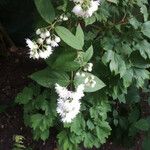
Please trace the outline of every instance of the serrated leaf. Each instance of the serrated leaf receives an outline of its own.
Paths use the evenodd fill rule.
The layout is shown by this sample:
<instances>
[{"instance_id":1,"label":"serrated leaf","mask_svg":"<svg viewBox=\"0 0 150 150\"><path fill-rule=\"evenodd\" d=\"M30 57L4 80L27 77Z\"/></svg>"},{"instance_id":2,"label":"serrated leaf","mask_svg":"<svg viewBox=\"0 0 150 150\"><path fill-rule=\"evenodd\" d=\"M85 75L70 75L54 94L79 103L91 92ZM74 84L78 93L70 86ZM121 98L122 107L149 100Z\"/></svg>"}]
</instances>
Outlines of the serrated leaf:
<instances>
[{"instance_id":1,"label":"serrated leaf","mask_svg":"<svg viewBox=\"0 0 150 150\"><path fill-rule=\"evenodd\" d=\"M135 127L140 130L144 131L148 131L150 129L150 125L148 121L145 119L141 119L135 123Z\"/></svg>"},{"instance_id":2,"label":"serrated leaf","mask_svg":"<svg viewBox=\"0 0 150 150\"><path fill-rule=\"evenodd\" d=\"M122 57L113 51L112 50L108 50L107 53L106 51L102 58L103 63L105 64L109 63L109 65L111 72L114 72L116 74L120 74L121 77L125 74L126 70L126 66L124 61Z\"/></svg>"},{"instance_id":3,"label":"serrated leaf","mask_svg":"<svg viewBox=\"0 0 150 150\"><path fill-rule=\"evenodd\" d=\"M147 7L144 5L142 5L140 9L140 10L144 17L144 21L147 21L148 19L149 13L148 15Z\"/></svg>"},{"instance_id":4,"label":"serrated leaf","mask_svg":"<svg viewBox=\"0 0 150 150\"><path fill-rule=\"evenodd\" d=\"M27 104L31 99L32 101L33 96L33 92L32 88L25 87L22 92L20 92L17 96L15 100L16 103L23 104Z\"/></svg>"},{"instance_id":5,"label":"serrated leaf","mask_svg":"<svg viewBox=\"0 0 150 150\"><path fill-rule=\"evenodd\" d=\"M150 148L150 137L145 137L142 143L142 150L149 150Z\"/></svg>"},{"instance_id":6,"label":"serrated leaf","mask_svg":"<svg viewBox=\"0 0 150 150\"><path fill-rule=\"evenodd\" d=\"M53 71L48 67L42 70L32 74L31 76L30 74L30 78L35 81L40 85L45 86L43 87L48 87L48 88L55 84L56 83L60 84L60 85L64 86L68 85L68 84L70 80L69 81L69 77L65 72L57 71Z\"/></svg>"},{"instance_id":7,"label":"serrated leaf","mask_svg":"<svg viewBox=\"0 0 150 150\"><path fill-rule=\"evenodd\" d=\"M141 56L146 59L147 59L147 56L150 60L150 43L146 40L141 40L143 41L139 41L137 45L134 47L135 49L140 51ZM140 60L139 59L139 61L140 61Z\"/></svg>"},{"instance_id":8,"label":"serrated leaf","mask_svg":"<svg viewBox=\"0 0 150 150\"><path fill-rule=\"evenodd\" d=\"M98 78L98 77L93 75L94 74L88 73L85 72L85 77L79 76L76 75L74 79L74 83L76 87L81 84L84 84L86 78L90 78L92 76L94 77L94 81L96 81L96 85L94 87L88 86L90 85L85 85L84 93L85 92L94 92L101 89L106 86L103 81Z\"/></svg>"},{"instance_id":9,"label":"serrated leaf","mask_svg":"<svg viewBox=\"0 0 150 150\"><path fill-rule=\"evenodd\" d=\"M149 38L150 38L150 21L146 21L148 22L143 23L141 30L142 33Z\"/></svg>"},{"instance_id":10,"label":"serrated leaf","mask_svg":"<svg viewBox=\"0 0 150 150\"><path fill-rule=\"evenodd\" d=\"M30 119L31 125L34 130L39 127L41 122L43 118L43 115L39 114L36 114L32 115Z\"/></svg>"},{"instance_id":11,"label":"serrated leaf","mask_svg":"<svg viewBox=\"0 0 150 150\"><path fill-rule=\"evenodd\" d=\"M96 17L94 15L88 18L86 18L84 19L85 23L85 27L86 26L93 24L96 20Z\"/></svg>"},{"instance_id":12,"label":"serrated leaf","mask_svg":"<svg viewBox=\"0 0 150 150\"><path fill-rule=\"evenodd\" d=\"M41 132L41 136L40 134L42 140L45 141L47 138L48 140L49 134L49 130L45 130Z\"/></svg>"},{"instance_id":13,"label":"serrated leaf","mask_svg":"<svg viewBox=\"0 0 150 150\"><path fill-rule=\"evenodd\" d=\"M79 40L81 39L79 39L74 35L66 28L61 26L57 26L55 29L56 32L61 39L67 44L73 48L78 50L82 50L83 45L82 41Z\"/></svg>"},{"instance_id":14,"label":"serrated leaf","mask_svg":"<svg viewBox=\"0 0 150 150\"><path fill-rule=\"evenodd\" d=\"M91 130L93 130L95 127L92 121L90 120L88 120L87 123L88 128Z\"/></svg>"},{"instance_id":15,"label":"serrated leaf","mask_svg":"<svg viewBox=\"0 0 150 150\"><path fill-rule=\"evenodd\" d=\"M52 22L55 18L55 12L53 6L51 2L51 0L34 0L36 7L38 11L44 20L49 23L53 23Z\"/></svg>"}]
</instances>

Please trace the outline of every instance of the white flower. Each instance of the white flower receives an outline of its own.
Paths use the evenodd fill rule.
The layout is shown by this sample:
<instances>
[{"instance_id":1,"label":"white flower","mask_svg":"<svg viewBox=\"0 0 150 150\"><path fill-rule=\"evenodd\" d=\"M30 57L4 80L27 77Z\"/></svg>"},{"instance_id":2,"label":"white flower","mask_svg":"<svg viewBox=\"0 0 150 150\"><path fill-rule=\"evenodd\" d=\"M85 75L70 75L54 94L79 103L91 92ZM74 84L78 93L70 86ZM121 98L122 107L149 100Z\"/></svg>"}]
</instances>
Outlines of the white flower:
<instances>
[{"instance_id":1,"label":"white flower","mask_svg":"<svg viewBox=\"0 0 150 150\"><path fill-rule=\"evenodd\" d=\"M65 15L63 18L63 21L67 21L68 19L67 15L66 17Z\"/></svg>"},{"instance_id":2,"label":"white flower","mask_svg":"<svg viewBox=\"0 0 150 150\"><path fill-rule=\"evenodd\" d=\"M39 57L40 57L38 52L36 51L30 51L29 54L30 56L28 57L35 59L39 59Z\"/></svg>"},{"instance_id":3,"label":"white flower","mask_svg":"<svg viewBox=\"0 0 150 150\"><path fill-rule=\"evenodd\" d=\"M75 12L75 15L79 16L83 16L83 12L84 13L82 8L80 4L79 4L75 5L75 6L72 11L74 14Z\"/></svg>"},{"instance_id":4,"label":"white flower","mask_svg":"<svg viewBox=\"0 0 150 150\"><path fill-rule=\"evenodd\" d=\"M41 38L45 39L46 37L45 33L41 33L40 36Z\"/></svg>"},{"instance_id":5,"label":"white flower","mask_svg":"<svg viewBox=\"0 0 150 150\"><path fill-rule=\"evenodd\" d=\"M38 38L37 41L38 44L43 44L43 40L44 41L42 38Z\"/></svg>"},{"instance_id":6,"label":"white flower","mask_svg":"<svg viewBox=\"0 0 150 150\"><path fill-rule=\"evenodd\" d=\"M99 0L93 1L95 0L90 0L90 3L86 2L82 0L82 1L77 0L73 0L75 3L76 4L73 9L72 12L79 17L87 18L92 16L94 12L98 10L98 5L99 7L100 1ZM83 9L83 2L85 7L86 5L86 10L84 7Z\"/></svg>"},{"instance_id":7,"label":"white flower","mask_svg":"<svg viewBox=\"0 0 150 150\"><path fill-rule=\"evenodd\" d=\"M94 88L96 84L96 81L93 80L91 83L91 87Z\"/></svg>"},{"instance_id":8,"label":"white flower","mask_svg":"<svg viewBox=\"0 0 150 150\"><path fill-rule=\"evenodd\" d=\"M84 0L73 0L73 2L78 3L83 3Z\"/></svg>"},{"instance_id":9,"label":"white flower","mask_svg":"<svg viewBox=\"0 0 150 150\"><path fill-rule=\"evenodd\" d=\"M46 44L51 44L51 38L47 38L46 40Z\"/></svg>"},{"instance_id":10,"label":"white flower","mask_svg":"<svg viewBox=\"0 0 150 150\"><path fill-rule=\"evenodd\" d=\"M45 32L45 37L49 37L50 36L50 32L48 31Z\"/></svg>"},{"instance_id":11,"label":"white flower","mask_svg":"<svg viewBox=\"0 0 150 150\"><path fill-rule=\"evenodd\" d=\"M34 42L29 39L26 39L27 46L31 49L30 50L38 49L38 45Z\"/></svg>"},{"instance_id":12,"label":"white flower","mask_svg":"<svg viewBox=\"0 0 150 150\"><path fill-rule=\"evenodd\" d=\"M36 32L37 35L40 35L41 34L41 30L39 29L37 29Z\"/></svg>"},{"instance_id":13,"label":"white flower","mask_svg":"<svg viewBox=\"0 0 150 150\"><path fill-rule=\"evenodd\" d=\"M54 47L58 47L60 45L56 44L58 43L54 41L54 40L52 41L51 42L51 46Z\"/></svg>"},{"instance_id":14,"label":"white flower","mask_svg":"<svg viewBox=\"0 0 150 150\"><path fill-rule=\"evenodd\" d=\"M82 85L82 84L78 86L75 92L74 91L70 91L65 87L63 87L58 84L56 84L55 87L56 93L58 94L59 98L57 100L57 108L56 110L59 115L60 115L62 122L67 123L73 122L72 121L80 111L80 107L81 103L80 100L84 95L83 91L84 89L84 85Z\"/></svg>"},{"instance_id":15,"label":"white flower","mask_svg":"<svg viewBox=\"0 0 150 150\"><path fill-rule=\"evenodd\" d=\"M58 43L61 41L60 37L59 37L55 35L55 42Z\"/></svg>"},{"instance_id":16,"label":"white flower","mask_svg":"<svg viewBox=\"0 0 150 150\"><path fill-rule=\"evenodd\" d=\"M81 75L83 77L85 77L85 73L82 72Z\"/></svg>"},{"instance_id":17,"label":"white flower","mask_svg":"<svg viewBox=\"0 0 150 150\"><path fill-rule=\"evenodd\" d=\"M87 77L84 82L86 85L89 81L89 78Z\"/></svg>"},{"instance_id":18,"label":"white flower","mask_svg":"<svg viewBox=\"0 0 150 150\"><path fill-rule=\"evenodd\" d=\"M84 71L88 71L91 72L93 67L93 64L91 63L87 63L84 67L83 69Z\"/></svg>"},{"instance_id":19,"label":"white flower","mask_svg":"<svg viewBox=\"0 0 150 150\"><path fill-rule=\"evenodd\" d=\"M77 71L76 76L80 76L80 72L78 72Z\"/></svg>"},{"instance_id":20,"label":"white flower","mask_svg":"<svg viewBox=\"0 0 150 150\"><path fill-rule=\"evenodd\" d=\"M99 0L94 1L92 0L90 4L90 8L88 9L91 9L92 12L94 12L98 10L98 6L100 5Z\"/></svg>"}]
</instances>

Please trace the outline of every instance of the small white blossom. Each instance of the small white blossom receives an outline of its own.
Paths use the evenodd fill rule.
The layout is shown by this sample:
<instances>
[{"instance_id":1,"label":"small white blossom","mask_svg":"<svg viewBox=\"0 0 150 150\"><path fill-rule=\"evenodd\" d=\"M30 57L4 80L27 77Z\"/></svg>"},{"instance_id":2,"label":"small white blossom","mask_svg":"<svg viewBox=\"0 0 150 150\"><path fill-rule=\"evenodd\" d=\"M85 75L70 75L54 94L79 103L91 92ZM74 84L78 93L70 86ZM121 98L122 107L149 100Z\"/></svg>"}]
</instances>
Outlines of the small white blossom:
<instances>
[{"instance_id":1,"label":"small white blossom","mask_svg":"<svg viewBox=\"0 0 150 150\"><path fill-rule=\"evenodd\" d=\"M63 18L63 21L67 21L68 19L67 15L66 17L65 15Z\"/></svg>"},{"instance_id":2,"label":"small white blossom","mask_svg":"<svg viewBox=\"0 0 150 150\"><path fill-rule=\"evenodd\" d=\"M41 30L39 29L37 29L36 32L37 35L40 35L41 34Z\"/></svg>"},{"instance_id":3,"label":"small white blossom","mask_svg":"<svg viewBox=\"0 0 150 150\"><path fill-rule=\"evenodd\" d=\"M76 76L80 76L80 72L78 72L77 71Z\"/></svg>"},{"instance_id":4,"label":"small white blossom","mask_svg":"<svg viewBox=\"0 0 150 150\"><path fill-rule=\"evenodd\" d=\"M40 36L42 39L45 39L46 37L45 33L41 33Z\"/></svg>"},{"instance_id":5,"label":"small white blossom","mask_svg":"<svg viewBox=\"0 0 150 150\"><path fill-rule=\"evenodd\" d=\"M32 50L33 50L36 49L34 50L38 49L38 45L34 42L29 39L26 39L27 46Z\"/></svg>"},{"instance_id":6,"label":"small white blossom","mask_svg":"<svg viewBox=\"0 0 150 150\"><path fill-rule=\"evenodd\" d=\"M93 80L91 83L91 87L94 88L96 84L96 81Z\"/></svg>"},{"instance_id":7,"label":"small white blossom","mask_svg":"<svg viewBox=\"0 0 150 150\"><path fill-rule=\"evenodd\" d=\"M67 123L71 123L72 121L80 111L80 107L81 103L80 100L84 95L83 91L84 89L84 85L82 85L82 84L77 87L76 91L70 91L65 87L59 86L61 85L56 84L55 87L56 93L58 94L59 98L57 100L57 108L56 110L59 115L60 115L62 122Z\"/></svg>"},{"instance_id":8,"label":"small white blossom","mask_svg":"<svg viewBox=\"0 0 150 150\"><path fill-rule=\"evenodd\" d=\"M38 38L37 41L38 44L43 44L43 40L44 41L42 38Z\"/></svg>"},{"instance_id":9,"label":"small white blossom","mask_svg":"<svg viewBox=\"0 0 150 150\"><path fill-rule=\"evenodd\" d=\"M49 37L50 36L50 32L48 31L45 32L45 37Z\"/></svg>"},{"instance_id":10,"label":"small white blossom","mask_svg":"<svg viewBox=\"0 0 150 150\"><path fill-rule=\"evenodd\" d=\"M91 63L87 63L84 67L83 69L84 71L88 71L91 72L93 67L93 64Z\"/></svg>"},{"instance_id":11,"label":"small white blossom","mask_svg":"<svg viewBox=\"0 0 150 150\"><path fill-rule=\"evenodd\" d=\"M89 81L89 78L87 77L84 82L86 85Z\"/></svg>"},{"instance_id":12,"label":"small white blossom","mask_svg":"<svg viewBox=\"0 0 150 150\"><path fill-rule=\"evenodd\" d=\"M54 41L54 40L52 41L51 42L51 46L54 47L58 47L60 45L56 44L58 43Z\"/></svg>"},{"instance_id":13,"label":"small white blossom","mask_svg":"<svg viewBox=\"0 0 150 150\"><path fill-rule=\"evenodd\" d=\"M82 8L80 4L79 4L75 5L75 6L72 11L74 14L75 12L75 15L79 16L83 16L84 13Z\"/></svg>"},{"instance_id":14,"label":"small white blossom","mask_svg":"<svg viewBox=\"0 0 150 150\"><path fill-rule=\"evenodd\" d=\"M47 38L46 40L46 44L51 44L51 38Z\"/></svg>"},{"instance_id":15,"label":"small white blossom","mask_svg":"<svg viewBox=\"0 0 150 150\"><path fill-rule=\"evenodd\" d=\"M98 10L98 6L100 5L100 1L99 0L95 0L94 2L94 0L90 0L90 3L86 2L82 0L83 1L79 0L73 0L75 3L75 5L72 11L74 13L79 17L87 18L92 16L94 12ZM83 8L83 2L85 7L86 5L86 8Z\"/></svg>"},{"instance_id":16,"label":"small white blossom","mask_svg":"<svg viewBox=\"0 0 150 150\"><path fill-rule=\"evenodd\" d=\"M85 77L85 73L82 72L81 75L83 77Z\"/></svg>"},{"instance_id":17,"label":"small white blossom","mask_svg":"<svg viewBox=\"0 0 150 150\"><path fill-rule=\"evenodd\" d=\"M58 43L62 40L57 36L55 36L55 42Z\"/></svg>"}]
</instances>

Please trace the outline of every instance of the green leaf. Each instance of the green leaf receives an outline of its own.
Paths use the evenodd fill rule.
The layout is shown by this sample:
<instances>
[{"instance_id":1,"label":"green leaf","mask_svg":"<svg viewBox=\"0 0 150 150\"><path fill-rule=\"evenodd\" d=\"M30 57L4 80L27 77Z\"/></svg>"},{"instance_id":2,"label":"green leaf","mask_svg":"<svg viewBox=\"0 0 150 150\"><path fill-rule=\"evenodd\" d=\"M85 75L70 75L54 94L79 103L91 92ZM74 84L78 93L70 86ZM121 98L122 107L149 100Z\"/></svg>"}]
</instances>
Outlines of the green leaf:
<instances>
[{"instance_id":1,"label":"green leaf","mask_svg":"<svg viewBox=\"0 0 150 150\"><path fill-rule=\"evenodd\" d=\"M30 78L35 81L40 85L45 86L43 87L48 87L48 88L55 84L56 83L57 83L63 86L67 86L70 80L69 81L69 76L64 72L58 71L54 71L52 70L48 67L42 70L32 74L31 76L30 74Z\"/></svg>"},{"instance_id":2,"label":"green leaf","mask_svg":"<svg viewBox=\"0 0 150 150\"><path fill-rule=\"evenodd\" d=\"M140 10L144 17L144 18L145 23L148 19L149 13L148 15L147 7L144 5L142 5L140 9Z\"/></svg>"},{"instance_id":3,"label":"green leaf","mask_svg":"<svg viewBox=\"0 0 150 150\"><path fill-rule=\"evenodd\" d=\"M59 145L59 149L62 150L78 150L74 148L74 146L70 140L69 137L68 133L64 130L62 130L57 136Z\"/></svg>"},{"instance_id":4,"label":"green leaf","mask_svg":"<svg viewBox=\"0 0 150 150\"><path fill-rule=\"evenodd\" d=\"M88 128L91 130L93 130L95 127L92 121L90 120L88 120L87 123Z\"/></svg>"},{"instance_id":5,"label":"green leaf","mask_svg":"<svg viewBox=\"0 0 150 150\"><path fill-rule=\"evenodd\" d=\"M144 131L148 131L150 127L150 126L149 122L145 119L141 119L135 123L135 127L140 130Z\"/></svg>"},{"instance_id":6,"label":"green leaf","mask_svg":"<svg viewBox=\"0 0 150 150\"><path fill-rule=\"evenodd\" d=\"M145 137L142 144L142 150L149 150L150 148L150 137Z\"/></svg>"},{"instance_id":7,"label":"green leaf","mask_svg":"<svg viewBox=\"0 0 150 150\"><path fill-rule=\"evenodd\" d=\"M83 48L84 45L84 33L80 25L80 23L77 27L76 32L76 36L80 41Z\"/></svg>"},{"instance_id":8,"label":"green leaf","mask_svg":"<svg viewBox=\"0 0 150 150\"><path fill-rule=\"evenodd\" d=\"M131 62L133 66L137 67L138 68L145 69L150 67L150 61L148 59L144 59L139 53L138 54L136 50L135 52L131 54L130 59ZM145 50L143 49L142 49L143 51Z\"/></svg>"},{"instance_id":9,"label":"green leaf","mask_svg":"<svg viewBox=\"0 0 150 150\"><path fill-rule=\"evenodd\" d=\"M69 71L73 71L77 70L80 66L81 65L77 62L76 57L77 59L77 53L76 51L72 51L68 50L69 51L66 51L60 54L57 58L55 62L53 63L52 68L57 69L55 70Z\"/></svg>"},{"instance_id":10,"label":"green leaf","mask_svg":"<svg viewBox=\"0 0 150 150\"><path fill-rule=\"evenodd\" d=\"M88 49L83 55L83 59L85 63L86 61L86 63L92 58L93 54L93 46L91 45Z\"/></svg>"},{"instance_id":11,"label":"green leaf","mask_svg":"<svg viewBox=\"0 0 150 150\"><path fill-rule=\"evenodd\" d=\"M32 115L30 119L32 128L35 130L37 128L39 128L41 121L42 123L43 115L39 114L35 114L33 115Z\"/></svg>"},{"instance_id":12,"label":"green leaf","mask_svg":"<svg viewBox=\"0 0 150 150\"><path fill-rule=\"evenodd\" d=\"M22 92L20 92L17 96L15 100L16 103L23 104L27 104L31 99L32 101L33 96L33 92L32 88L26 87L25 87Z\"/></svg>"},{"instance_id":13,"label":"green leaf","mask_svg":"<svg viewBox=\"0 0 150 150\"><path fill-rule=\"evenodd\" d=\"M149 79L149 76L150 74L148 70L144 69L136 68L136 66L133 70L134 72L134 76L133 76L135 79L137 87L142 87L143 86L146 79Z\"/></svg>"},{"instance_id":14,"label":"green leaf","mask_svg":"<svg viewBox=\"0 0 150 150\"><path fill-rule=\"evenodd\" d=\"M108 50L107 53L106 51L102 58L103 63L105 64L109 63L109 65L111 72L114 72L116 74L120 74L121 78L125 73L126 69L126 67L125 63L122 57L113 51L112 50Z\"/></svg>"},{"instance_id":15,"label":"green leaf","mask_svg":"<svg viewBox=\"0 0 150 150\"><path fill-rule=\"evenodd\" d=\"M84 147L87 148L91 148L95 145L94 144L93 138L94 138L92 134L89 132L87 132L84 136Z\"/></svg>"},{"instance_id":16,"label":"green leaf","mask_svg":"<svg viewBox=\"0 0 150 150\"><path fill-rule=\"evenodd\" d=\"M150 38L150 21L146 21L148 22L143 23L141 30L142 33L149 38Z\"/></svg>"},{"instance_id":17,"label":"green leaf","mask_svg":"<svg viewBox=\"0 0 150 150\"><path fill-rule=\"evenodd\" d=\"M148 57L150 60L150 43L146 40L141 40L143 41L139 41L137 45L134 47L135 49L140 51L141 56L146 59ZM139 60L140 62L140 59Z\"/></svg>"},{"instance_id":18,"label":"green leaf","mask_svg":"<svg viewBox=\"0 0 150 150\"><path fill-rule=\"evenodd\" d=\"M51 0L34 0L36 7L38 11L42 17L46 22L51 23L55 18L55 12L53 6L51 2Z\"/></svg>"},{"instance_id":19,"label":"green leaf","mask_svg":"<svg viewBox=\"0 0 150 150\"><path fill-rule=\"evenodd\" d=\"M96 20L96 17L94 15L88 18L86 18L84 19L85 23L85 26L93 24Z\"/></svg>"},{"instance_id":20,"label":"green leaf","mask_svg":"<svg viewBox=\"0 0 150 150\"><path fill-rule=\"evenodd\" d=\"M49 130L45 130L41 132L41 138L44 142L47 138L48 140L49 134Z\"/></svg>"},{"instance_id":21,"label":"green leaf","mask_svg":"<svg viewBox=\"0 0 150 150\"><path fill-rule=\"evenodd\" d=\"M64 42L73 48L78 50L82 50L83 44L81 40L70 32L67 28L61 26L57 26L55 29L56 32Z\"/></svg>"},{"instance_id":22,"label":"green leaf","mask_svg":"<svg viewBox=\"0 0 150 150\"><path fill-rule=\"evenodd\" d=\"M133 16L129 19L129 23L133 26L134 29L138 29L141 24L142 23L138 22L138 20L134 17Z\"/></svg>"},{"instance_id":23,"label":"green leaf","mask_svg":"<svg viewBox=\"0 0 150 150\"><path fill-rule=\"evenodd\" d=\"M96 83L95 87L92 87L88 85L85 85L84 93L85 92L94 92L103 88L104 86L105 88L105 83L104 85L103 81L101 81L98 77L93 75L94 74L88 73L85 72L85 77L79 76L76 75L74 79L74 82L76 87L81 84L84 84L86 78L90 78L92 75L94 77L94 81L96 81Z\"/></svg>"}]
</instances>

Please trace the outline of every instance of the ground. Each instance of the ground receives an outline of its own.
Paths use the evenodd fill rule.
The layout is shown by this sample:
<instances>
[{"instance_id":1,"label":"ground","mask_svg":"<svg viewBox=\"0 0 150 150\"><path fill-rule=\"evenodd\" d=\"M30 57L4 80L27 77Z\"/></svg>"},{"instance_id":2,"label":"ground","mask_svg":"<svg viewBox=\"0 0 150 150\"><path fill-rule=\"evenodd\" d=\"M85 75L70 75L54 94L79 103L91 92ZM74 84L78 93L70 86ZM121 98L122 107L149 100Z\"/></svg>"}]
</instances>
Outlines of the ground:
<instances>
[{"instance_id":1,"label":"ground","mask_svg":"<svg viewBox=\"0 0 150 150\"><path fill-rule=\"evenodd\" d=\"M13 136L16 135L21 135L25 137L25 144L27 147L31 147L35 150L55 150L56 148L55 129L51 134L50 139L45 142L39 141L37 142L33 141L32 136L31 129L27 127L24 126L23 119L23 115L21 106L16 105L13 103L15 98L16 94L23 89L24 86L31 82L27 77L29 75L39 69L44 68L44 66L43 62L33 60L29 59L27 55L26 54L26 50L24 49L18 49L17 51L13 52L9 52L7 57L1 57L0 60L0 106L5 105L9 106L4 112L0 113L0 150L12 150L13 140ZM109 140L110 141L98 150L128 150L123 148L114 144ZM141 140L138 139L136 142L136 146L133 150L141 150Z\"/></svg>"}]
</instances>

